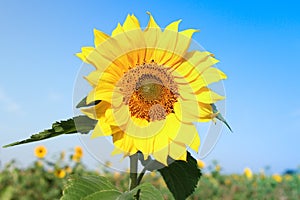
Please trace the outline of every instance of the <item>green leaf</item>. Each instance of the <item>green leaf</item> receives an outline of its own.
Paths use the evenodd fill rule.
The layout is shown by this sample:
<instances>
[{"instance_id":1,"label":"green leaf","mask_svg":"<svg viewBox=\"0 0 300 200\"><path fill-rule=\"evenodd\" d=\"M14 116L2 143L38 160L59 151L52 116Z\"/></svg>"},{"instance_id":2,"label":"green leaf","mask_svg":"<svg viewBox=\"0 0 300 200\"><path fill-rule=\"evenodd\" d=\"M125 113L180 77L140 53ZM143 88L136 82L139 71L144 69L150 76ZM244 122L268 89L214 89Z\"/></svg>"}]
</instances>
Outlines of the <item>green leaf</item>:
<instances>
[{"instance_id":1,"label":"green leaf","mask_svg":"<svg viewBox=\"0 0 300 200\"><path fill-rule=\"evenodd\" d=\"M211 104L213 111L214 114L218 114L216 116L216 118L224 123L231 132L233 132L231 128L227 122L218 110L215 104Z\"/></svg>"},{"instance_id":2,"label":"green leaf","mask_svg":"<svg viewBox=\"0 0 300 200\"><path fill-rule=\"evenodd\" d=\"M118 191L116 187L111 184L107 178L100 176L95 176L89 175L91 176L81 176L83 177L75 176L71 177L68 181L63 191L63 195L60 200L67 200L82 199L86 200L101 199L116 199L116 197L120 196L121 192Z\"/></svg>"},{"instance_id":3,"label":"green leaf","mask_svg":"<svg viewBox=\"0 0 300 200\"><path fill-rule=\"evenodd\" d=\"M81 200L116 200L119 196L120 198L121 193L120 191L114 190L101 190L103 191L99 191L87 196Z\"/></svg>"},{"instance_id":4,"label":"green leaf","mask_svg":"<svg viewBox=\"0 0 300 200\"><path fill-rule=\"evenodd\" d=\"M145 183L138 186L132 190L128 192L122 194L118 199L119 200L131 200L135 199L146 200L162 200L164 199L160 191L152 185L149 183Z\"/></svg>"},{"instance_id":5,"label":"green leaf","mask_svg":"<svg viewBox=\"0 0 300 200\"><path fill-rule=\"evenodd\" d=\"M201 172L197 165L197 161L191 156L189 152L187 152L187 161L185 161L177 160L173 162L168 166L158 170L160 172L164 179L169 189L172 193L175 199L178 200L182 200L186 199L189 195L193 193L196 187L201 176Z\"/></svg>"},{"instance_id":6,"label":"green leaf","mask_svg":"<svg viewBox=\"0 0 300 200\"><path fill-rule=\"evenodd\" d=\"M101 100L97 100L88 104L86 103L87 97L83 98L76 106L76 108L87 107L96 105L101 102Z\"/></svg>"},{"instance_id":7,"label":"green leaf","mask_svg":"<svg viewBox=\"0 0 300 200\"><path fill-rule=\"evenodd\" d=\"M7 147L23 144L42 140L58 136L64 134L69 134L80 133L85 134L87 133L95 127L97 121L89 118L87 116L81 115L83 116L77 116L67 120L53 123L52 128L43 131L33 135L29 138L21 141L16 142L3 146L4 148Z\"/></svg>"}]
</instances>

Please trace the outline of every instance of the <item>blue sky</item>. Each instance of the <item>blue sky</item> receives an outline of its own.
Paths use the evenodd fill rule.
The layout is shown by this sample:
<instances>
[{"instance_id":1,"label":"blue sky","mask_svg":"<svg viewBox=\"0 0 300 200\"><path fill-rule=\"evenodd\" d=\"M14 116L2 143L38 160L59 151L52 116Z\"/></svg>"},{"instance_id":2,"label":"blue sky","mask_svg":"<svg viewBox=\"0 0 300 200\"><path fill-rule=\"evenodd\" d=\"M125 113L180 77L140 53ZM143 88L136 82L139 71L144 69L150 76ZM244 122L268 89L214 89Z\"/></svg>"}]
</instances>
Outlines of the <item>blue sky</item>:
<instances>
[{"instance_id":1,"label":"blue sky","mask_svg":"<svg viewBox=\"0 0 300 200\"><path fill-rule=\"evenodd\" d=\"M119 21L123 22L128 13L133 13L138 17L142 25L146 26L148 19L147 11L151 12L159 25L163 27L175 20L182 19L180 29L193 28L202 30L193 37L199 43L207 50L212 52L221 61L218 65L229 77L224 83L226 91L226 118L233 128L234 134L223 128L221 137L213 152L204 160L208 163L216 158L226 172L241 172L246 166L256 171L268 165L273 172L281 172L287 168L296 168L300 163L299 147L300 135L300 97L299 80L300 68L298 60L300 55L300 15L298 11L300 3L291 0L281 1L171 1L92 1L65 3L58 1L9 1L5 0L0 2L0 114L0 146L17 140L26 138L31 134L50 127L52 122L73 116L73 106L72 102L74 83L82 62L73 55L80 51L81 46L93 45L93 27L110 33ZM0 150L2 164L12 159L16 159L22 164L30 163L34 158L32 152L36 145L43 144L48 147L49 155L54 154L81 144L77 136L65 136L47 141ZM93 166L97 165L93 158L87 155L83 160Z\"/></svg>"}]
</instances>

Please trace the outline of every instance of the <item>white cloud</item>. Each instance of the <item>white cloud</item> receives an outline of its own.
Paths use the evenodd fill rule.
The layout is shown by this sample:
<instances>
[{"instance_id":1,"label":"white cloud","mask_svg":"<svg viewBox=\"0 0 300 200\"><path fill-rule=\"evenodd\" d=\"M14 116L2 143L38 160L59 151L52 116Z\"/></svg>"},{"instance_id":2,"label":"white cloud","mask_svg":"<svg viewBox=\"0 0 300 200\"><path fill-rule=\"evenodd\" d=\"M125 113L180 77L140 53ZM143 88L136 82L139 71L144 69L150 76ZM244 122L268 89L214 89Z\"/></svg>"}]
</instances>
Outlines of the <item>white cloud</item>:
<instances>
[{"instance_id":1,"label":"white cloud","mask_svg":"<svg viewBox=\"0 0 300 200\"><path fill-rule=\"evenodd\" d=\"M22 113L22 110L20 105L10 97L7 94L1 87L0 89L0 110L5 112L12 113L18 113L18 114Z\"/></svg>"}]
</instances>

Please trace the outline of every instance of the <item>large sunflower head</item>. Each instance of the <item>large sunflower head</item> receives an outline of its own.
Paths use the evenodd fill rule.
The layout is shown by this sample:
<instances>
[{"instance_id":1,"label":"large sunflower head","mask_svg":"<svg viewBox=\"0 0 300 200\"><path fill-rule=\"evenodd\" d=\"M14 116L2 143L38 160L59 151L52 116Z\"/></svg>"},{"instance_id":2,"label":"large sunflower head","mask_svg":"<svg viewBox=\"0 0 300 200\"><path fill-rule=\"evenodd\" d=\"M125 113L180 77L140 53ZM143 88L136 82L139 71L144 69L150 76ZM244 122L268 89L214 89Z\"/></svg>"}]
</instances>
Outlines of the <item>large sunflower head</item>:
<instances>
[{"instance_id":1,"label":"large sunflower head","mask_svg":"<svg viewBox=\"0 0 300 200\"><path fill-rule=\"evenodd\" d=\"M168 156L176 160L186 160L186 152L187 146L198 152L200 141L198 134L193 122L208 121L215 117L211 104L224 98L209 89L208 85L226 78L225 74L213 66L218 62L208 51L189 51L192 35L198 30L192 29L177 31L181 19L170 24L162 30L157 24L149 12L150 17L147 27L142 29L137 18L133 15L128 15L123 25L119 23L110 36L98 30L94 30L95 38L95 47L83 47L81 52L76 55L85 62L94 66L95 70L85 77L93 88L86 98L87 104L98 102L95 106L82 110L88 117L99 120L92 134L93 138L100 136L112 136L115 149L113 153L122 153L126 156L142 152L145 159L151 155L158 161L166 165Z\"/></svg>"}]
</instances>

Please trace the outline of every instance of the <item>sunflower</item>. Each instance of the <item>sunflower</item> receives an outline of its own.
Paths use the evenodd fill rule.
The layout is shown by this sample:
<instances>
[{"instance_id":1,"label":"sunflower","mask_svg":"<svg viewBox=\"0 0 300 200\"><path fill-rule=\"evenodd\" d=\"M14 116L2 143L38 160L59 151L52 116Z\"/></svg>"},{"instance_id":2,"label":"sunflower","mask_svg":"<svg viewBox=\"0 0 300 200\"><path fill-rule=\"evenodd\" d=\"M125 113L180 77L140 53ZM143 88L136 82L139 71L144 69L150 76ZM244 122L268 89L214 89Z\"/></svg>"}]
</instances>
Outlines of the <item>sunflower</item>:
<instances>
[{"instance_id":1,"label":"sunflower","mask_svg":"<svg viewBox=\"0 0 300 200\"><path fill-rule=\"evenodd\" d=\"M34 153L36 157L40 158L44 158L46 156L47 152L47 150L45 146L41 145L42 146L38 146L34 149Z\"/></svg>"},{"instance_id":2,"label":"sunflower","mask_svg":"<svg viewBox=\"0 0 300 200\"><path fill-rule=\"evenodd\" d=\"M248 179L252 179L253 175L253 174L250 168L245 168L244 170L244 174L247 178Z\"/></svg>"},{"instance_id":3,"label":"sunflower","mask_svg":"<svg viewBox=\"0 0 300 200\"><path fill-rule=\"evenodd\" d=\"M89 104L97 102L95 106L81 110L84 114L98 121L92 133L92 138L100 136L112 136L115 148L112 154L122 154L129 156L141 151L145 160L150 156L167 166L168 156L176 160L186 160L188 147L198 152L200 141L194 122L206 122L212 120L215 116L211 104L224 98L211 90L207 86L212 83L225 79L226 75L213 66L218 62L209 51L189 51L192 35L199 30L191 29L178 31L180 20L171 23L163 30L159 27L150 13L148 13L150 17L147 27L142 29L137 18L133 15L128 15L124 23L118 25L112 32L111 36L98 30L94 30L95 38L94 43L95 47L83 47L81 52L76 54L84 62L92 65L96 68L85 78L93 88L86 98L86 103Z\"/></svg>"},{"instance_id":4,"label":"sunflower","mask_svg":"<svg viewBox=\"0 0 300 200\"><path fill-rule=\"evenodd\" d=\"M83 151L81 147L80 146L76 146L74 150L74 154L76 154L78 158L79 156L81 158L83 155Z\"/></svg>"},{"instance_id":5,"label":"sunflower","mask_svg":"<svg viewBox=\"0 0 300 200\"><path fill-rule=\"evenodd\" d=\"M59 178L64 178L66 175L66 171L63 169L56 169L54 173L55 176Z\"/></svg>"}]
</instances>

